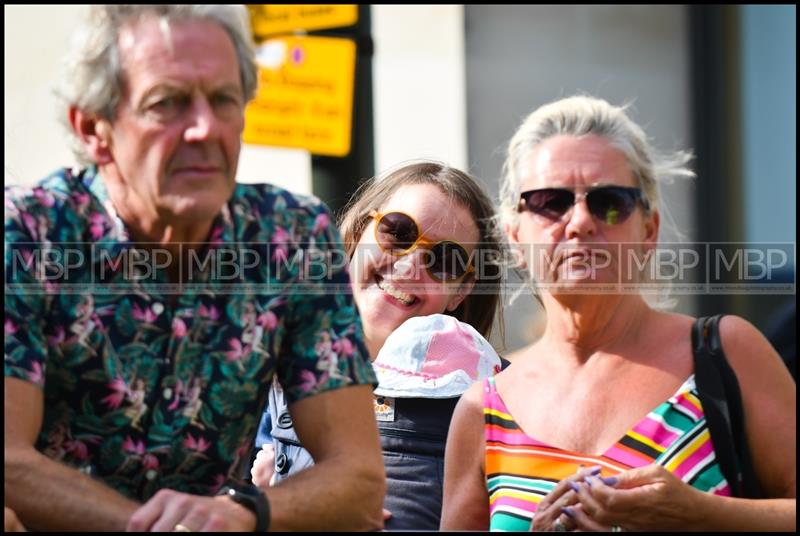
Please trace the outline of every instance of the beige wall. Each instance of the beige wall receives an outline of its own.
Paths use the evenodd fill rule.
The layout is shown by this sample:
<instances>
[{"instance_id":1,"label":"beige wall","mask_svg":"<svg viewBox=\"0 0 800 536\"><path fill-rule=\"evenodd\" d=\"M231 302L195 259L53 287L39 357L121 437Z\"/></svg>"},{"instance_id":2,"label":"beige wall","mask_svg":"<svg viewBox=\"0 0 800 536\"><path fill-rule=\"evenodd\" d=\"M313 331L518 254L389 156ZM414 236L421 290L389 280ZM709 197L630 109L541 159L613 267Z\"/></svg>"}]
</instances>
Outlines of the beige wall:
<instances>
[{"instance_id":1,"label":"beige wall","mask_svg":"<svg viewBox=\"0 0 800 536\"><path fill-rule=\"evenodd\" d=\"M375 151L376 171L379 172L407 160L421 158L435 159L460 168L467 167L466 92L464 69L464 5L459 5L373 5L372 10L372 29L375 46L374 65Z\"/></svg>"},{"instance_id":2,"label":"beige wall","mask_svg":"<svg viewBox=\"0 0 800 536\"><path fill-rule=\"evenodd\" d=\"M64 131L55 118L56 102L51 90L58 68L60 54L66 49L69 41L69 29L76 24L82 6L8 6L4 7L5 54L4 149L5 156L4 175L5 183L30 184L42 178L59 166L74 165L74 160L68 147Z\"/></svg>"}]
</instances>

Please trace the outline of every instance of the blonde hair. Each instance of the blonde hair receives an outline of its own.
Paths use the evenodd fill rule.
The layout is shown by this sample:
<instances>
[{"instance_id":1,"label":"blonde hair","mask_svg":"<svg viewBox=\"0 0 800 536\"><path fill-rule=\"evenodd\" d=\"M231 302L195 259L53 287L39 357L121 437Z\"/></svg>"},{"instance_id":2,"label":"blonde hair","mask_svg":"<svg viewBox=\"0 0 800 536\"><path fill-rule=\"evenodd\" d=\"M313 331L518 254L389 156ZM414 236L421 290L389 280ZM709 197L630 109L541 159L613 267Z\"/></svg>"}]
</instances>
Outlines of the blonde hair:
<instances>
[{"instance_id":1,"label":"blonde hair","mask_svg":"<svg viewBox=\"0 0 800 536\"><path fill-rule=\"evenodd\" d=\"M536 148L551 137L566 135L577 137L592 135L601 136L624 154L636 180L651 210L658 210L660 203L659 183L677 177L694 177L695 173L686 166L693 156L690 152L678 151L668 155L657 154L649 142L642 128L631 120L626 113L630 105L616 107L601 99L588 96L572 96L543 105L527 116L512 138L508 146L500 187L500 217L503 224L515 227L519 217L518 210L525 159Z\"/></svg>"}]
</instances>

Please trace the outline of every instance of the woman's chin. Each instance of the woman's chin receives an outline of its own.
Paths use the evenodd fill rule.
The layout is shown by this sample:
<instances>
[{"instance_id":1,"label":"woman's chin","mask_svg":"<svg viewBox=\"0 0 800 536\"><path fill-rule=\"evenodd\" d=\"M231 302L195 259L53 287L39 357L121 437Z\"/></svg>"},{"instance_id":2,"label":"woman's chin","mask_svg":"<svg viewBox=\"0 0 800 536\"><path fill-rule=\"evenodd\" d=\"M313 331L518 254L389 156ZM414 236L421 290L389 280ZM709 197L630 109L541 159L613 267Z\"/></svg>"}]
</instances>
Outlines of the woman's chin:
<instances>
[{"instance_id":1,"label":"woman's chin","mask_svg":"<svg viewBox=\"0 0 800 536\"><path fill-rule=\"evenodd\" d=\"M579 271L571 271L568 277L560 277L548 283L538 285L541 289L552 294L605 294L614 293L619 290L619 281L608 276L608 274L600 274L590 271L583 272Z\"/></svg>"}]
</instances>

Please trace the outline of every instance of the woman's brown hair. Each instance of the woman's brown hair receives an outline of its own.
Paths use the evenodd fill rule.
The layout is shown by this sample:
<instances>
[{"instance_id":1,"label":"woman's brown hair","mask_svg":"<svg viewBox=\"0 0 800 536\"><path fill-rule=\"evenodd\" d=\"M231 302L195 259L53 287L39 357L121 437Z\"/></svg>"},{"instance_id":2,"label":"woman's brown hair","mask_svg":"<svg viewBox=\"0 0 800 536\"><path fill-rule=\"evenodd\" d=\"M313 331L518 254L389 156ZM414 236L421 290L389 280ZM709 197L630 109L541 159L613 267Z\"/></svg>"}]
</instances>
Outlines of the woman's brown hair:
<instances>
[{"instance_id":1,"label":"woman's brown hair","mask_svg":"<svg viewBox=\"0 0 800 536\"><path fill-rule=\"evenodd\" d=\"M498 325L502 326L500 303L502 276L501 263L504 243L497 228L494 208L489 198L475 178L464 172L437 162L424 161L406 165L381 176L374 177L361 185L345 208L339 220L339 226L348 258L352 258L361 237L371 218L371 211L379 211L401 186L416 184L433 184L449 197L468 209L479 231L479 242L475 248L474 258L476 279L474 287L457 309L450 314L459 320L470 324L485 337L489 338L496 315Z\"/></svg>"}]
</instances>

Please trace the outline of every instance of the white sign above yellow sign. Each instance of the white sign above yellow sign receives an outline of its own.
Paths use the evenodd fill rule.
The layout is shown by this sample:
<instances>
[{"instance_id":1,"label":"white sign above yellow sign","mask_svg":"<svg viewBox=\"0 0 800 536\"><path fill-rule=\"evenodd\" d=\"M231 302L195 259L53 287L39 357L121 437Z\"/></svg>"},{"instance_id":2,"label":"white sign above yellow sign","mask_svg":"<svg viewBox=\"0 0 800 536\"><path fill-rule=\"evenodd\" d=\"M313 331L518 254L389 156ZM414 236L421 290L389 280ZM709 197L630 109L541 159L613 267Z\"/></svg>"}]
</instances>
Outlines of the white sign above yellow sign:
<instances>
[{"instance_id":1,"label":"white sign above yellow sign","mask_svg":"<svg viewBox=\"0 0 800 536\"><path fill-rule=\"evenodd\" d=\"M269 36L297 31L309 31L344 27L356 24L358 17L358 5L298 5L292 4L290 5L248 5L254 36Z\"/></svg>"},{"instance_id":2,"label":"white sign above yellow sign","mask_svg":"<svg viewBox=\"0 0 800 536\"><path fill-rule=\"evenodd\" d=\"M292 36L272 39L262 42L257 49L257 61L259 65L259 82L256 96L246 109L243 139L245 143L302 148L319 155L346 156L350 151L356 44L351 39L308 36Z\"/></svg>"}]
</instances>

